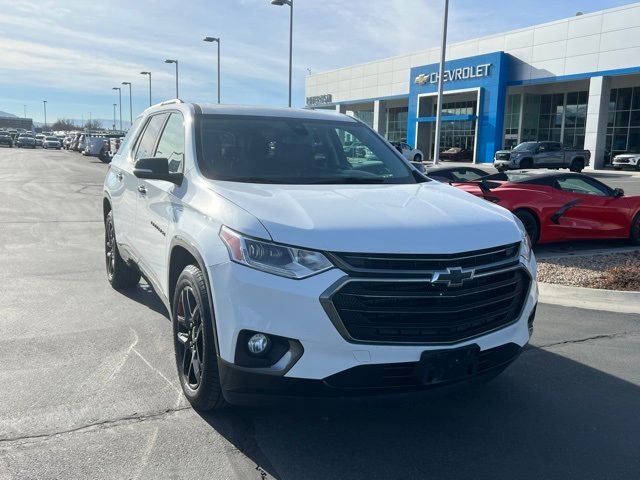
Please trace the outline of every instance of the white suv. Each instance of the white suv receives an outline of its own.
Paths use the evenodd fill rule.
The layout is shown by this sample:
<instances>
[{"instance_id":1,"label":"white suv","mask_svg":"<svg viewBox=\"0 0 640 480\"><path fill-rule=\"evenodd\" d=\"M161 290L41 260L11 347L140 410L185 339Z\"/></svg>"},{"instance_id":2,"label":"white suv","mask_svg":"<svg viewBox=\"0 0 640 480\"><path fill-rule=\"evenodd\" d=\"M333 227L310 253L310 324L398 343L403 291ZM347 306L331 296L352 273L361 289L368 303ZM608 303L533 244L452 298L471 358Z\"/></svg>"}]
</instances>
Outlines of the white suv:
<instances>
[{"instance_id":1,"label":"white suv","mask_svg":"<svg viewBox=\"0 0 640 480\"><path fill-rule=\"evenodd\" d=\"M195 408L207 410L229 403L253 403L259 396L317 396L415 390L496 375L514 359L529 340L537 303L536 264L523 227L507 210L420 175L390 144L359 120L337 113L303 110L189 104L174 100L149 108L137 119L112 162L104 184L105 249L108 278L115 289L133 288L143 275L163 300L172 318L177 368L184 393ZM367 156L350 157L346 145L355 140L367 150Z\"/></svg>"}]
</instances>

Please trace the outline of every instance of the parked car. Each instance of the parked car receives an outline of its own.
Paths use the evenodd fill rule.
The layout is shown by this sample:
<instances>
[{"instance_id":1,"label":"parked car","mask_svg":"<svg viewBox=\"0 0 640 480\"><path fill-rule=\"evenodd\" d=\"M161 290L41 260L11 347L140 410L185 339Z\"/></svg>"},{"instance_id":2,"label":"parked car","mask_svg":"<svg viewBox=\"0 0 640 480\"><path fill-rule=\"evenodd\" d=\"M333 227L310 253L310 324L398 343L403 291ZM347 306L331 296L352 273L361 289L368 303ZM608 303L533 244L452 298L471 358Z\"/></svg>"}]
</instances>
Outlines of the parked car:
<instances>
[{"instance_id":1,"label":"parked car","mask_svg":"<svg viewBox=\"0 0 640 480\"><path fill-rule=\"evenodd\" d=\"M62 142L63 148L68 149L66 150L70 149L70 146L74 138L73 136L66 136Z\"/></svg>"},{"instance_id":2,"label":"parked car","mask_svg":"<svg viewBox=\"0 0 640 480\"><path fill-rule=\"evenodd\" d=\"M43 140L42 146L46 149L56 149L60 150L62 147L62 145L59 139L55 136L46 136Z\"/></svg>"},{"instance_id":3,"label":"parked car","mask_svg":"<svg viewBox=\"0 0 640 480\"><path fill-rule=\"evenodd\" d=\"M16 146L22 148L31 148L35 149L36 147L36 141L35 137L31 134L20 134L17 139L16 142Z\"/></svg>"},{"instance_id":4,"label":"parked car","mask_svg":"<svg viewBox=\"0 0 640 480\"><path fill-rule=\"evenodd\" d=\"M462 183L477 180L490 174L489 173L481 169L473 167L436 167L427 169L427 173L428 177L441 182L448 183L455 182Z\"/></svg>"},{"instance_id":5,"label":"parked car","mask_svg":"<svg viewBox=\"0 0 640 480\"><path fill-rule=\"evenodd\" d=\"M512 150L501 150L496 152L494 159L494 167L500 171L516 169L549 168L567 168L574 172L581 172L589 163L591 155L588 150L576 149L565 149L560 142L542 141L544 142L524 142L519 144Z\"/></svg>"},{"instance_id":6,"label":"parked car","mask_svg":"<svg viewBox=\"0 0 640 480\"><path fill-rule=\"evenodd\" d=\"M453 147L444 150L440 154L439 158L443 161L471 161L473 158L473 151L465 148L459 147Z\"/></svg>"},{"instance_id":7,"label":"parked car","mask_svg":"<svg viewBox=\"0 0 640 480\"><path fill-rule=\"evenodd\" d=\"M635 147L624 153L614 156L612 164L615 170L620 170L624 167L630 167L636 170L640 171L640 147Z\"/></svg>"},{"instance_id":8,"label":"parked car","mask_svg":"<svg viewBox=\"0 0 640 480\"><path fill-rule=\"evenodd\" d=\"M14 142L12 137L10 133L5 131L1 131L3 132L0 132L0 145L4 145L10 148L14 147Z\"/></svg>"},{"instance_id":9,"label":"parked car","mask_svg":"<svg viewBox=\"0 0 640 480\"><path fill-rule=\"evenodd\" d=\"M348 116L326 111L188 104L177 100L149 108L137 119L111 163L104 182L105 260L108 280L115 289L134 288L143 274L171 313L177 371L184 394L194 407L203 411L231 403L255 402L258 395L342 395L424 389L495 375L515 359L529 340L537 301L536 263L523 227L510 212L419 174L371 128ZM381 167L373 174L368 169L373 160L350 159L339 145L352 136L374 155Z\"/></svg>"},{"instance_id":10,"label":"parked car","mask_svg":"<svg viewBox=\"0 0 640 480\"><path fill-rule=\"evenodd\" d=\"M416 148L414 148L405 142L390 142L407 160L415 162L422 162L424 159L424 155L422 151Z\"/></svg>"},{"instance_id":11,"label":"parked car","mask_svg":"<svg viewBox=\"0 0 640 480\"><path fill-rule=\"evenodd\" d=\"M614 239L627 239L634 244L640 244L640 196L625 196L622 189L611 187L589 176L577 173L563 173L552 170L524 171L504 172L485 177L474 182L453 184L459 188L497 204L511 211L522 221L533 244L577 240Z\"/></svg>"},{"instance_id":12,"label":"parked car","mask_svg":"<svg viewBox=\"0 0 640 480\"><path fill-rule=\"evenodd\" d=\"M36 134L35 137L36 147L43 147L43 143L45 136L44 134Z\"/></svg>"}]
</instances>

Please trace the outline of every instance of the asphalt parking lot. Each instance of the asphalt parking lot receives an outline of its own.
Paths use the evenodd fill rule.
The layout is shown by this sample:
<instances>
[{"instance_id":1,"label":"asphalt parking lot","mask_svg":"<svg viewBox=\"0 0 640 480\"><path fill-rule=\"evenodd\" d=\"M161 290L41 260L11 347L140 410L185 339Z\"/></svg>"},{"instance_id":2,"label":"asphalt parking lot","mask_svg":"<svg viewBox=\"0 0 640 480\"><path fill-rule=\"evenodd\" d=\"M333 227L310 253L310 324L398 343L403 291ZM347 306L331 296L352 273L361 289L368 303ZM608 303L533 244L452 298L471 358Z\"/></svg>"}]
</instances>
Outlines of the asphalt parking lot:
<instances>
[{"instance_id":1,"label":"asphalt parking lot","mask_svg":"<svg viewBox=\"0 0 640 480\"><path fill-rule=\"evenodd\" d=\"M69 152L1 148L0 157L0 385L0 479L116 478L315 479L640 479L640 367L640 316L540 304L531 347L506 372L487 385L437 395L249 409L233 409L204 416L192 410L181 395L174 364L170 321L160 302L151 289L142 283L134 293L125 295L111 290L104 275L101 185L107 166L96 159ZM623 186L630 194L639 182Z\"/></svg>"}]
</instances>

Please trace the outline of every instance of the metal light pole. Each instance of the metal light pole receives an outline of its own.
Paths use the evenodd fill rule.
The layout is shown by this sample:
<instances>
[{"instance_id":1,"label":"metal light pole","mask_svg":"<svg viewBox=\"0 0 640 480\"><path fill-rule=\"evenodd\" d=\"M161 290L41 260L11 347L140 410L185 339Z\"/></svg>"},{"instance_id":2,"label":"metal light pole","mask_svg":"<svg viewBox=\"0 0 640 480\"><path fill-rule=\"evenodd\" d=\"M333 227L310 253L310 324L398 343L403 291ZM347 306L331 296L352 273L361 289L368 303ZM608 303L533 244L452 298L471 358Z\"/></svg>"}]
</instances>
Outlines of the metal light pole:
<instances>
[{"instance_id":1,"label":"metal light pole","mask_svg":"<svg viewBox=\"0 0 640 480\"><path fill-rule=\"evenodd\" d=\"M115 102L113 105L113 131L115 131L116 127L116 108L117 104Z\"/></svg>"},{"instance_id":2,"label":"metal light pole","mask_svg":"<svg viewBox=\"0 0 640 480\"><path fill-rule=\"evenodd\" d=\"M24 109L24 117L25 119L27 115L26 112L26 105L23 105Z\"/></svg>"},{"instance_id":3,"label":"metal light pole","mask_svg":"<svg viewBox=\"0 0 640 480\"><path fill-rule=\"evenodd\" d=\"M175 65L175 71L176 89L176 99L179 98L178 81L178 60L174 59L166 59L165 62L169 64L174 63Z\"/></svg>"},{"instance_id":4,"label":"metal light pole","mask_svg":"<svg viewBox=\"0 0 640 480\"><path fill-rule=\"evenodd\" d=\"M145 71L139 73L142 75L148 75L149 81L149 106L153 105L152 104L151 85L151 72Z\"/></svg>"},{"instance_id":5,"label":"metal light pole","mask_svg":"<svg viewBox=\"0 0 640 480\"><path fill-rule=\"evenodd\" d=\"M132 124L132 86L131 82L122 82L122 85L127 85L129 86L130 114L130 128Z\"/></svg>"},{"instance_id":6,"label":"metal light pole","mask_svg":"<svg viewBox=\"0 0 640 480\"><path fill-rule=\"evenodd\" d=\"M221 87L220 77L221 73L220 62L220 37L210 37L208 36L203 39L203 41L208 42L217 42L217 90L218 104L222 103L221 102L221 95L220 91Z\"/></svg>"},{"instance_id":7,"label":"metal light pole","mask_svg":"<svg viewBox=\"0 0 640 480\"><path fill-rule=\"evenodd\" d=\"M43 100L44 112L44 128L42 129L46 129L47 123L47 115L46 108L47 100Z\"/></svg>"},{"instance_id":8,"label":"metal light pole","mask_svg":"<svg viewBox=\"0 0 640 480\"><path fill-rule=\"evenodd\" d=\"M121 92L121 87L114 87L111 89L116 90L117 90L119 95L119 109L120 131L122 131L123 130L122 125L122 111Z\"/></svg>"},{"instance_id":9,"label":"metal light pole","mask_svg":"<svg viewBox=\"0 0 640 480\"><path fill-rule=\"evenodd\" d=\"M291 107L292 105L292 66L293 32L293 0L272 0L270 4L279 6L288 5L290 8L290 24L289 59L289 99L288 106Z\"/></svg>"},{"instance_id":10,"label":"metal light pole","mask_svg":"<svg viewBox=\"0 0 640 480\"><path fill-rule=\"evenodd\" d=\"M446 47L448 16L448 8L449 0L445 0L443 22L443 30L440 62L439 69L437 105L434 148L434 165L438 165L439 161L440 137L443 94L444 73L445 69Z\"/></svg>"}]
</instances>

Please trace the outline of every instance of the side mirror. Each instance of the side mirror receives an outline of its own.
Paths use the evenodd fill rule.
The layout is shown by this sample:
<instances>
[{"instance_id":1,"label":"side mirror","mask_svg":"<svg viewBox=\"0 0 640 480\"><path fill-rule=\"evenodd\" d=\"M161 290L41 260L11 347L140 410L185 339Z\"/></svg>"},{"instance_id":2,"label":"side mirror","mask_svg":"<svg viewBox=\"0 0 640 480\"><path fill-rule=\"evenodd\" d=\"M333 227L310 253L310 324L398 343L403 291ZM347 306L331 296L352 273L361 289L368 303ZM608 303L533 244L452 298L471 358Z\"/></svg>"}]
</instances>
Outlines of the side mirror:
<instances>
[{"instance_id":1,"label":"side mirror","mask_svg":"<svg viewBox=\"0 0 640 480\"><path fill-rule=\"evenodd\" d=\"M169 162L167 158L140 158L135 164L133 172L136 177L138 178L154 180L164 180L179 185L182 183L184 177L182 173L173 173L169 171Z\"/></svg>"},{"instance_id":2,"label":"side mirror","mask_svg":"<svg viewBox=\"0 0 640 480\"><path fill-rule=\"evenodd\" d=\"M620 197L624 196L624 190L620 188L615 188L613 192L613 196L616 198L620 198Z\"/></svg>"}]
</instances>

